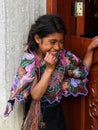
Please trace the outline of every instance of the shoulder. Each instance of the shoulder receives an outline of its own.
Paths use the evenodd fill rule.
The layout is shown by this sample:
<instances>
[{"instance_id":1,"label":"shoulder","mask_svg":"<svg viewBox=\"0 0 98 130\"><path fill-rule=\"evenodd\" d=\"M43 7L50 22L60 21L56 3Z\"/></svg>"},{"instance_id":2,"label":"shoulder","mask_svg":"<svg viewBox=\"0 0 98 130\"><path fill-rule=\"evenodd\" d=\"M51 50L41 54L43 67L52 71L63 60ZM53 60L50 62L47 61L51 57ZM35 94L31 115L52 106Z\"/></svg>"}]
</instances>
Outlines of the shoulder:
<instances>
[{"instance_id":1,"label":"shoulder","mask_svg":"<svg viewBox=\"0 0 98 130\"><path fill-rule=\"evenodd\" d=\"M62 49L59 54L61 55L59 56L63 56L72 55L71 51L70 51L63 49Z\"/></svg>"},{"instance_id":2,"label":"shoulder","mask_svg":"<svg viewBox=\"0 0 98 130\"><path fill-rule=\"evenodd\" d=\"M24 52L24 53L20 60L20 65L25 67L30 64L35 63L35 57L33 53Z\"/></svg>"},{"instance_id":3,"label":"shoulder","mask_svg":"<svg viewBox=\"0 0 98 130\"><path fill-rule=\"evenodd\" d=\"M64 49L62 50L61 50L59 54L60 56L60 58L69 57L74 55L75 54L71 53L71 51L68 51Z\"/></svg>"},{"instance_id":4,"label":"shoulder","mask_svg":"<svg viewBox=\"0 0 98 130\"><path fill-rule=\"evenodd\" d=\"M60 60L63 64L68 63L79 63L83 61L73 53L70 51L68 51L64 49L60 52Z\"/></svg>"},{"instance_id":5,"label":"shoulder","mask_svg":"<svg viewBox=\"0 0 98 130\"><path fill-rule=\"evenodd\" d=\"M70 56L74 55L71 51L63 49L62 51L61 49L60 55L66 57L66 56Z\"/></svg>"},{"instance_id":6,"label":"shoulder","mask_svg":"<svg viewBox=\"0 0 98 130\"><path fill-rule=\"evenodd\" d=\"M23 61L24 59L31 60L35 58L33 53L24 52L24 53L22 57Z\"/></svg>"},{"instance_id":7,"label":"shoulder","mask_svg":"<svg viewBox=\"0 0 98 130\"><path fill-rule=\"evenodd\" d=\"M64 49L61 51L61 56L62 56L69 58L67 57L72 58L75 60L78 59L81 59L75 55L75 54L70 51L68 51Z\"/></svg>"}]
</instances>

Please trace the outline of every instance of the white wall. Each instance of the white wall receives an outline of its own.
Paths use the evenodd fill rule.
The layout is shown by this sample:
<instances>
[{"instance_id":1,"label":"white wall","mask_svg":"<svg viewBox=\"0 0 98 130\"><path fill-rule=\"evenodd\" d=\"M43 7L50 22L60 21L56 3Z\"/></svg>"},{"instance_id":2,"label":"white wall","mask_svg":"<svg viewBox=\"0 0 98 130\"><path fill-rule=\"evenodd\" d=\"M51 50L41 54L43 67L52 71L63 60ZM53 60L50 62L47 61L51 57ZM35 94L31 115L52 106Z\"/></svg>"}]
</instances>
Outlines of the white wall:
<instances>
[{"instance_id":1,"label":"white wall","mask_svg":"<svg viewBox=\"0 0 98 130\"><path fill-rule=\"evenodd\" d=\"M46 13L46 0L0 0L0 130L20 130L23 117L23 105L18 103L15 104L14 110L10 115L10 116L6 118L2 117L2 113L4 112L7 101L10 94L10 88L13 78L14 75L19 62L20 57L23 53L24 43L26 42L28 33L30 26L38 16Z\"/></svg>"}]
</instances>

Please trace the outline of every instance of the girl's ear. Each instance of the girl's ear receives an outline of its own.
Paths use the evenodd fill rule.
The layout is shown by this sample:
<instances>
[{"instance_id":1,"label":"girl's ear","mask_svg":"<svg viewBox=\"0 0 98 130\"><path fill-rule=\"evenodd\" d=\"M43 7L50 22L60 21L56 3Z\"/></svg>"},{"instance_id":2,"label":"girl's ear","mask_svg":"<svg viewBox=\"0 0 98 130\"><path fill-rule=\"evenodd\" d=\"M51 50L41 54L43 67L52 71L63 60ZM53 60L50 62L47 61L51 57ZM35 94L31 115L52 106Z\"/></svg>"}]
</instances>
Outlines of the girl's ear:
<instances>
[{"instance_id":1,"label":"girl's ear","mask_svg":"<svg viewBox=\"0 0 98 130\"><path fill-rule=\"evenodd\" d=\"M38 45L41 41L41 37L40 39L39 35L35 34L34 37L34 38L37 44L38 42Z\"/></svg>"}]
</instances>

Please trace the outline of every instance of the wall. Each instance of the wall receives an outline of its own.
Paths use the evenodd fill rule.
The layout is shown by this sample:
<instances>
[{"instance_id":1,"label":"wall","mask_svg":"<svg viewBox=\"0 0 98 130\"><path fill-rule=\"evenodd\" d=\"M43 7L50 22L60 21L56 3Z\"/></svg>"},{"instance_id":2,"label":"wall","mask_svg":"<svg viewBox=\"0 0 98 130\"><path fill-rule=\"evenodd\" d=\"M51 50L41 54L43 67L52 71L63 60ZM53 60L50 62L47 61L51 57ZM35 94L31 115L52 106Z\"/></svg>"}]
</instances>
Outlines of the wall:
<instances>
[{"instance_id":1,"label":"wall","mask_svg":"<svg viewBox=\"0 0 98 130\"><path fill-rule=\"evenodd\" d=\"M47 13L46 12L46 0L0 0L0 130L20 130L20 128L22 123L23 115L23 104L17 103L15 103L14 110L9 116L10 117L4 118L2 115L3 111L4 112L8 98L10 94L10 88L13 78L14 75L19 62L19 59L23 52L24 44L25 43L27 39L27 35L31 24L39 15Z\"/></svg>"}]
</instances>

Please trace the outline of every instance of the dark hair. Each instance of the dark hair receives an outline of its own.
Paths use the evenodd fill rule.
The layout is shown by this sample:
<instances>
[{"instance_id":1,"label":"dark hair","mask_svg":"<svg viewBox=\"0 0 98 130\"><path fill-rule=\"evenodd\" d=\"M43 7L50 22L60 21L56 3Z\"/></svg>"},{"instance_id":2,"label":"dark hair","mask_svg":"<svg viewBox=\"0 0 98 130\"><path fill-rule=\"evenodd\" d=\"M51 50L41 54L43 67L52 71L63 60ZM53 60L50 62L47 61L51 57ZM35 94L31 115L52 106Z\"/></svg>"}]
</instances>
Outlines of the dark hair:
<instances>
[{"instance_id":1,"label":"dark hair","mask_svg":"<svg viewBox=\"0 0 98 130\"><path fill-rule=\"evenodd\" d=\"M52 34L56 32L66 34L66 29L64 24L61 18L60 17L60 16L52 14L45 14L47 15L43 15L38 18L35 22L34 25L33 23L29 32L27 44L28 46L28 50L35 51L37 51L38 47L38 45L35 40L34 37L35 34L39 34L37 35L41 38L43 38L49 35L50 34Z\"/></svg>"}]
</instances>

